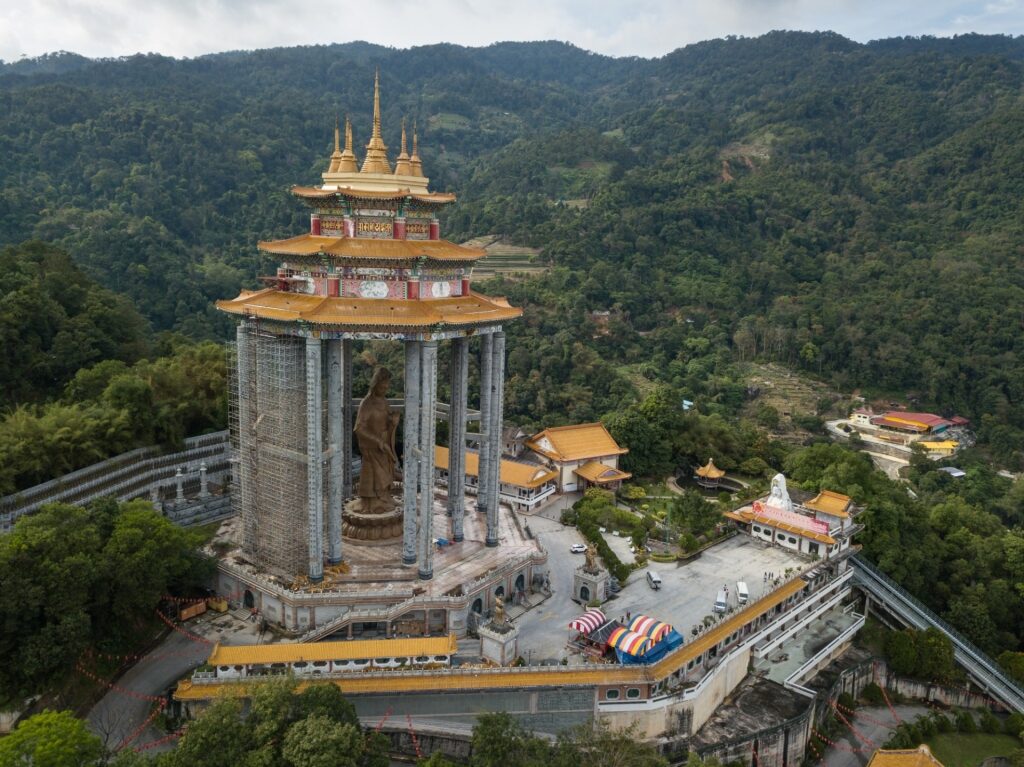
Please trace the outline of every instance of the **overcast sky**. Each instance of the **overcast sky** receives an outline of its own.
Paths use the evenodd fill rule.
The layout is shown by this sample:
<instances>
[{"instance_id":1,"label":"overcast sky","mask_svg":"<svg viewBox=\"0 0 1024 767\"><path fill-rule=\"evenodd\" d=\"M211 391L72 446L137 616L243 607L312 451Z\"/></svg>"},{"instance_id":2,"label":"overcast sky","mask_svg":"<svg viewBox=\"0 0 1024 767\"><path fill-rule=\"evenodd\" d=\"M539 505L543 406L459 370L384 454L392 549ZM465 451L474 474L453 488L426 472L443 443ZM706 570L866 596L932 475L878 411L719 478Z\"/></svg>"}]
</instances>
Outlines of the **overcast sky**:
<instances>
[{"instance_id":1,"label":"overcast sky","mask_svg":"<svg viewBox=\"0 0 1024 767\"><path fill-rule=\"evenodd\" d=\"M183 57L221 51L363 40L401 48L447 41L474 46L505 40L565 40L590 50L611 55L658 56L689 43L729 35L753 36L775 29L832 30L859 41L902 35L952 35L966 32L1024 34L1024 0L605 0L347 0L48 0L7 0L0 5L0 57L8 61L58 50L68 50L95 58L151 52Z\"/></svg>"}]
</instances>

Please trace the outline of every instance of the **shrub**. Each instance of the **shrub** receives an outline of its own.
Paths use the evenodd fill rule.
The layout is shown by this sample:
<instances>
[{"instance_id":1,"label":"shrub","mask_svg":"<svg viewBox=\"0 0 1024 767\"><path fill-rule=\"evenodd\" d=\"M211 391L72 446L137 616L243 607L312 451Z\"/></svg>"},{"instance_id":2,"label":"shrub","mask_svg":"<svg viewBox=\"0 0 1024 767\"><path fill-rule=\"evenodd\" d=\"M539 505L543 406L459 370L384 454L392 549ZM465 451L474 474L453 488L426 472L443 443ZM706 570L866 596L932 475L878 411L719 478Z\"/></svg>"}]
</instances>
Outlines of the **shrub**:
<instances>
[{"instance_id":1,"label":"shrub","mask_svg":"<svg viewBox=\"0 0 1024 767\"><path fill-rule=\"evenodd\" d=\"M869 705L880 705L884 703L884 697L881 688L873 682L865 686L861 694L861 698Z\"/></svg>"},{"instance_id":2,"label":"shrub","mask_svg":"<svg viewBox=\"0 0 1024 767\"><path fill-rule=\"evenodd\" d=\"M980 718L980 729L984 732L990 734L998 734L1003 730L1003 726L999 719L988 709L983 709Z\"/></svg>"},{"instance_id":3,"label":"shrub","mask_svg":"<svg viewBox=\"0 0 1024 767\"><path fill-rule=\"evenodd\" d=\"M843 692L838 697L837 701L838 705L845 709L844 714L855 709L857 705L856 700L849 693Z\"/></svg>"},{"instance_id":4,"label":"shrub","mask_svg":"<svg viewBox=\"0 0 1024 767\"><path fill-rule=\"evenodd\" d=\"M1004 732L1012 736L1021 737L1024 735L1024 714L1014 712L1004 721Z\"/></svg>"},{"instance_id":5,"label":"shrub","mask_svg":"<svg viewBox=\"0 0 1024 767\"><path fill-rule=\"evenodd\" d=\"M955 727L954 723L946 715L936 712L931 715L938 733L950 733L954 731Z\"/></svg>"},{"instance_id":6,"label":"shrub","mask_svg":"<svg viewBox=\"0 0 1024 767\"><path fill-rule=\"evenodd\" d=\"M962 710L956 714L956 728L959 733L972 734L977 732L977 724L971 712L966 710Z\"/></svg>"}]
</instances>

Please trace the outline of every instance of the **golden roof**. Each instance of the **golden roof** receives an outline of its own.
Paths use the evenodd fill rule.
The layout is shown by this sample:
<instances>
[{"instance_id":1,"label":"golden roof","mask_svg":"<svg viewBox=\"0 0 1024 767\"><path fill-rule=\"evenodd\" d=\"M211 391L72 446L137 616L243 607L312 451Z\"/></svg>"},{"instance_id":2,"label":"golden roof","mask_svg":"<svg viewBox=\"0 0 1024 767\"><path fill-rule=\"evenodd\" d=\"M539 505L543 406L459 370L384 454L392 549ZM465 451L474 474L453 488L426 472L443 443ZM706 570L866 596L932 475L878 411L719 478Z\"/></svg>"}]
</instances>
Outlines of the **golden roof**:
<instances>
[{"instance_id":1,"label":"golden roof","mask_svg":"<svg viewBox=\"0 0 1024 767\"><path fill-rule=\"evenodd\" d=\"M941 441L919 441L918 444L928 450L951 450L958 447L958 441L954 440L945 440Z\"/></svg>"},{"instance_id":2,"label":"golden roof","mask_svg":"<svg viewBox=\"0 0 1024 767\"><path fill-rule=\"evenodd\" d=\"M413 148L412 155L410 159L411 175L418 177L423 177L422 162L418 152L418 136L415 119L414 121L413 132Z\"/></svg>"},{"instance_id":3,"label":"golden roof","mask_svg":"<svg viewBox=\"0 0 1024 767\"><path fill-rule=\"evenodd\" d=\"M445 637L372 640L358 640L327 642L250 645L216 645L207 662L212 665L239 665L285 663L304 661L354 660L381 657L413 657L427 655L453 655L457 650L457 642L453 633Z\"/></svg>"},{"instance_id":4,"label":"golden roof","mask_svg":"<svg viewBox=\"0 0 1024 767\"><path fill-rule=\"evenodd\" d=\"M358 327L404 327L431 328L444 325L466 326L507 321L521 316L522 310L511 306L503 298L489 298L472 292L466 296L437 299L405 300L399 299L372 299L345 297L328 297L280 291L270 288L256 291L243 291L236 299L216 301L217 309L232 314L288 322L304 322L319 325L336 325Z\"/></svg>"},{"instance_id":5,"label":"golden roof","mask_svg":"<svg viewBox=\"0 0 1024 767\"><path fill-rule=\"evenodd\" d=\"M625 480L631 478L632 474L596 461L590 461L574 470L575 474L590 482L597 484L603 484L611 482Z\"/></svg>"},{"instance_id":6,"label":"golden roof","mask_svg":"<svg viewBox=\"0 0 1024 767\"><path fill-rule=\"evenodd\" d=\"M422 258L441 261L474 261L486 257L486 250L466 247L444 240L402 240L324 236L305 233L288 239L258 242L258 249L268 253L286 256L301 256L322 255L375 260L416 260Z\"/></svg>"},{"instance_id":7,"label":"golden roof","mask_svg":"<svg viewBox=\"0 0 1024 767\"><path fill-rule=\"evenodd\" d=\"M582 686L614 684L645 684L664 679L722 641L738 629L764 615L808 585L803 579L796 578L740 611L652 665L556 667L530 669L501 673L481 673L478 669L461 667L431 674L411 674L393 671L369 671L345 679L330 679L345 693L398 693L415 691ZM236 682L209 684L194 684L189 680L182 680L173 694L176 700L208 700L232 691L243 695L247 693L247 684ZM323 680L299 680L300 691L310 684Z\"/></svg>"},{"instance_id":8,"label":"golden roof","mask_svg":"<svg viewBox=\"0 0 1024 767\"><path fill-rule=\"evenodd\" d=\"M771 518L755 515L751 509L743 509L738 511L728 511L723 514L726 518L745 523L756 523L765 527L770 527L804 537L828 545L836 544L836 540L831 536L794 525Z\"/></svg>"},{"instance_id":9,"label":"golden roof","mask_svg":"<svg viewBox=\"0 0 1024 767\"><path fill-rule=\"evenodd\" d=\"M902 749L898 750L882 749L876 750L868 763L868 767L943 767L942 763L933 756L927 745L922 744L915 749Z\"/></svg>"},{"instance_id":10,"label":"golden roof","mask_svg":"<svg viewBox=\"0 0 1024 767\"><path fill-rule=\"evenodd\" d=\"M381 132L379 70L375 73L374 96L373 125L371 138L366 147L366 154L360 173L388 174L392 172L387 156L387 148L383 141Z\"/></svg>"},{"instance_id":11,"label":"golden roof","mask_svg":"<svg viewBox=\"0 0 1024 767\"><path fill-rule=\"evenodd\" d=\"M336 116L336 121L334 135L334 150L330 158L330 162L328 170L329 173L337 172L342 158L342 154L340 148L338 120Z\"/></svg>"},{"instance_id":12,"label":"golden roof","mask_svg":"<svg viewBox=\"0 0 1024 767\"><path fill-rule=\"evenodd\" d=\"M803 506L809 509L840 518L847 518L851 515L846 511L851 501L851 497L828 490L822 490L819 494L812 499L803 503Z\"/></svg>"},{"instance_id":13,"label":"golden roof","mask_svg":"<svg viewBox=\"0 0 1024 767\"><path fill-rule=\"evenodd\" d=\"M715 466L712 458L709 458L706 465L697 469L695 473L701 477L711 479L718 479L726 475L726 471Z\"/></svg>"},{"instance_id":14,"label":"golden roof","mask_svg":"<svg viewBox=\"0 0 1024 767\"><path fill-rule=\"evenodd\" d=\"M395 175L412 175L412 171L409 156L407 152L405 119L403 118L402 122L401 137L401 144L400 153L396 159L395 171Z\"/></svg>"},{"instance_id":15,"label":"golden roof","mask_svg":"<svg viewBox=\"0 0 1024 767\"><path fill-rule=\"evenodd\" d=\"M457 199L455 193L439 192L414 192L407 188L401 188L390 190L356 189L350 186L340 186L336 188L329 188L294 186L291 189L292 194L305 199L326 199L337 195L358 199L389 200L398 200L408 198L423 202L441 204L453 202Z\"/></svg>"},{"instance_id":16,"label":"golden roof","mask_svg":"<svg viewBox=\"0 0 1024 767\"><path fill-rule=\"evenodd\" d=\"M555 461L565 461L603 457L628 453L628 449L620 448L601 422L548 428L530 438L525 444L530 449Z\"/></svg>"},{"instance_id":17,"label":"golden roof","mask_svg":"<svg viewBox=\"0 0 1024 767\"><path fill-rule=\"evenodd\" d=\"M533 489L541 486L547 482L556 479L557 472L538 465L502 459L500 463L500 482L505 484L528 489ZM478 453L466 450L465 455L465 473L471 476L479 476L479 457ZM435 465L439 467L445 467L449 466L450 457L449 448L441 446L435 446Z\"/></svg>"}]
</instances>

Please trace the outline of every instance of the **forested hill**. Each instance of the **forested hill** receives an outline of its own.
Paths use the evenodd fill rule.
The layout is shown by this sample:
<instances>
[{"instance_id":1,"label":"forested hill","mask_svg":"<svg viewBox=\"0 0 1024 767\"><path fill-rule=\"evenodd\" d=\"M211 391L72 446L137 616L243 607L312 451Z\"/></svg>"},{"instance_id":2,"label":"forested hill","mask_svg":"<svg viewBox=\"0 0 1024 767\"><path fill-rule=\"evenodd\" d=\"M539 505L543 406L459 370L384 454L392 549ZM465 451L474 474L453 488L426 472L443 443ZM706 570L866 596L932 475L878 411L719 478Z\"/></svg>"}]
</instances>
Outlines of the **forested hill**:
<instances>
[{"instance_id":1,"label":"forested hill","mask_svg":"<svg viewBox=\"0 0 1024 767\"><path fill-rule=\"evenodd\" d=\"M529 421L597 417L625 406L637 395L625 369L638 366L645 377L721 405L735 396L722 367L736 359L772 358L834 378L836 384L914 396L922 405L971 416L1002 462L1019 463L1024 421L1024 104L1021 97L1024 38L971 36L948 39L896 39L861 45L832 34L776 33L753 39L718 40L686 47L659 59L611 59L558 43L501 44L479 49L442 45L398 51L363 43L216 55L181 61L150 55L103 62L60 54L0 67L0 243L39 238L66 248L89 276L132 299L157 330L173 328L198 337L224 332L210 305L261 272L254 241L302 231L306 212L285 192L290 184L315 182L327 159L335 113L351 112L359 145L367 140L373 70L381 70L386 141L396 147L401 115L418 121L425 166L436 187L457 190L462 199L445 224L451 238L499 232L538 248L557 269L540 279L495 287L532 308L510 342L510 413ZM588 311L614 310L609 335L595 333Z\"/></svg>"}]
</instances>

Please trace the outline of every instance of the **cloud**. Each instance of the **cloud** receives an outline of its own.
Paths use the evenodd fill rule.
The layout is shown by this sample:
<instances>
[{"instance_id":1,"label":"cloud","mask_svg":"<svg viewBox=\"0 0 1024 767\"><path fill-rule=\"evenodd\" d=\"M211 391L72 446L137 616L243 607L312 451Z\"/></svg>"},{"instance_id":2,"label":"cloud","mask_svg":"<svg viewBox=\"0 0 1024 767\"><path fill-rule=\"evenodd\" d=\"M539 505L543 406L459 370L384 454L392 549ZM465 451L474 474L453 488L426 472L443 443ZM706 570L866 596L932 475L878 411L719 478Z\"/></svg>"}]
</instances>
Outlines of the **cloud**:
<instances>
[{"instance_id":1,"label":"cloud","mask_svg":"<svg viewBox=\"0 0 1024 767\"><path fill-rule=\"evenodd\" d=\"M970 31L1024 33L1024 0L915 0L911 3L874 0L620 0L499 0L325 0L320 3L295 0L24 0L5 4L0 11L0 57L10 60L57 50L71 50L88 56L105 57L152 51L182 57L227 50L342 42L358 39L398 47L447 42L476 46L502 40L564 39L585 48L612 55L658 56L691 42L729 35L757 35L775 29L832 30L861 41L895 35L954 34Z\"/></svg>"}]
</instances>

